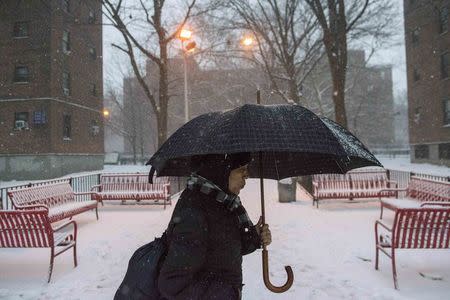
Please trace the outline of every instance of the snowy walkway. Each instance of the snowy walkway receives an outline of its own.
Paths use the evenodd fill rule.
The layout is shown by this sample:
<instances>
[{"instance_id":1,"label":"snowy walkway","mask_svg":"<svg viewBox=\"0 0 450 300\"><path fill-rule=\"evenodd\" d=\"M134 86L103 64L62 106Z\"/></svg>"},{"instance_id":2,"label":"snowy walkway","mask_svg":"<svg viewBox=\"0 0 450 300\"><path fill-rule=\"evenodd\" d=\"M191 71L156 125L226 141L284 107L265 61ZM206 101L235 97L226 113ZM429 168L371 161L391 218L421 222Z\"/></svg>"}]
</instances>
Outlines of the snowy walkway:
<instances>
[{"instance_id":1,"label":"snowy walkway","mask_svg":"<svg viewBox=\"0 0 450 300\"><path fill-rule=\"evenodd\" d=\"M374 271L374 233L373 225L379 214L379 208L376 202L347 203L343 201L324 202L319 209L313 208L310 201L300 200L287 204L277 203L276 181L266 181L267 219L273 234L273 243L269 247L271 281L277 286L285 282L284 265L291 265L295 275L294 286L285 294L273 294L264 287L261 272L261 256L259 251L244 258L244 300L289 299L447 299L450 292L450 254L449 250L415 251L399 251L397 259L400 291L394 290L393 286L390 260L381 253L380 271ZM0 249L0 299L111 299L125 272L128 260L135 249L163 231L170 217L173 206L165 211L159 206L131 205L122 206L115 203L100 207L100 220L96 221L93 212L85 213L75 218L79 225L78 254L79 267L73 269L71 252L57 257L51 284L45 283L50 250L32 249ZM258 180L250 180L241 195L252 219L256 221L260 209ZM422 277L419 272L443 276L442 280L438 281Z\"/></svg>"}]
</instances>

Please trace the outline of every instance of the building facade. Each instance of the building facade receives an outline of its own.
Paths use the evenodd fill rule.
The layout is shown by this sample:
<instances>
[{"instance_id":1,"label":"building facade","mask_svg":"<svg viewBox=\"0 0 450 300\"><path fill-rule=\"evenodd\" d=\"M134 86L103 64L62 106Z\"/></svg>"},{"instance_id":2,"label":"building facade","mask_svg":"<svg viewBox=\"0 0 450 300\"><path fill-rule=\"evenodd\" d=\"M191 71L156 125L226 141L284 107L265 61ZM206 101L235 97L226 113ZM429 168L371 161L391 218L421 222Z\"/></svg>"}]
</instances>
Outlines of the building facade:
<instances>
[{"instance_id":1,"label":"building facade","mask_svg":"<svg viewBox=\"0 0 450 300\"><path fill-rule=\"evenodd\" d=\"M351 50L349 56L348 87L346 97L346 105L349 129L366 145L371 149L385 148L395 144L395 136L394 125L395 115L391 66L367 66L364 50ZM229 109L248 103L256 103L256 89L261 90L263 104L276 104L287 103L278 95L272 91L269 81L264 72L255 68L205 69L200 68L193 59L188 61L188 90L189 120L204 113ZM125 155L129 157L136 156L140 158L150 157L157 147L157 130L155 117L153 111L136 78L125 78L123 86L124 114L128 114L124 123L125 132L130 133L134 140L128 139L125 144ZM301 104L319 114L334 119L334 111L332 101L332 84L325 60L322 67L318 67L310 79L306 81ZM172 58L169 63L169 77L171 96L168 108L168 136L185 123L184 109L183 62L182 58ZM150 62L147 66L146 80L150 82L149 87L157 87L158 83L157 68ZM317 84L321 86L320 96L312 91ZM281 81L278 86L284 87ZM158 90L151 91L156 95ZM139 128L135 126L141 124Z\"/></svg>"},{"instance_id":2,"label":"building facade","mask_svg":"<svg viewBox=\"0 0 450 300\"><path fill-rule=\"evenodd\" d=\"M411 151L411 161L416 162L428 162L450 166L450 43L449 22L450 0L404 0L405 37L407 70L408 94L409 136Z\"/></svg>"},{"instance_id":3,"label":"building facade","mask_svg":"<svg viewBox=\"0 0 450 300\"><path fill-rule=\"evenodd\" d=\"M391 147L395 143L394 122L395 118L392 73L392 67L388 65L368 65L364 50L357 50L353 49L348 51L348 66L347 71L345 100L348 129L355 135L371 150L384 149ZM334 107L332 97L332 82L328 65L325 57L305 82L303 92L308 107L318 114L334 119Z\"/></svg>"},{"instance_id":4,"label":"building facade","mask_svg":"<svg viewBox=\"0 0 450 300\"><path fill-rule=\"evenodd\" d=\"M98 169L102 169L104 152L103 139L103 119L102 48L101 5L99 1L73 1L69 0L59 1L25 1L5 0L0 5L0 93L0 180L15 180L52 178L74 172Z\"/></svg>"}]
</instances>

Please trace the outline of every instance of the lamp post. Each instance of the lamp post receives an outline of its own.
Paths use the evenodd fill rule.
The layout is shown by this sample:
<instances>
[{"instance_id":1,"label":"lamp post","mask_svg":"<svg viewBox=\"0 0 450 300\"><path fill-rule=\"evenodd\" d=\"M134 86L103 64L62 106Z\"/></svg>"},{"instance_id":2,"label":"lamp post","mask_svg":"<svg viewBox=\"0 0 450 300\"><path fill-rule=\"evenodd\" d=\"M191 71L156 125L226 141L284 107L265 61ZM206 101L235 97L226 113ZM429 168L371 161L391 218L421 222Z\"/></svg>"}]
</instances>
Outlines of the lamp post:
<instances>
[{"instance_id":1,"label":"lamp post","mask_svg":"<svg viewBox=\"0 0 450 300\"><path fill-rule=\"evenodd\" d=\"M188 94L187 63L187 54L189 51L193 51L195 49L196 45L195 41L188 42L185 46L185 42L189 41L191 39L192 35L192 31L191 31L187 29L183 29L180 31L179 38L181 42L181 43L183 55L184 75L184 94L185 116L185 122L187 123L189 120L189 111Z\"/></svg>"}]
</instances>

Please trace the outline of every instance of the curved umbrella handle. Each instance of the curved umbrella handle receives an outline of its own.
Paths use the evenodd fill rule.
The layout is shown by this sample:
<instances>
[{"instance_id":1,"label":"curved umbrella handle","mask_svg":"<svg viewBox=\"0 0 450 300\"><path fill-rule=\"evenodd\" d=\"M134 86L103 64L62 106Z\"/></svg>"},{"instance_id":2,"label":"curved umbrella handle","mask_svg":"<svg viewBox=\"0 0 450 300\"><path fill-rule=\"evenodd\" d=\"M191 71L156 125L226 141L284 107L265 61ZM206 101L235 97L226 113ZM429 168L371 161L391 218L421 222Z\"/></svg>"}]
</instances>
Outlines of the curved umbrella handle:
<instances>
[{"instance_id":1,"label":"curved umbrella handle","mask_svg":"<svg viewBox=\"0 0 450 300\"><path fill-rule=\"evenodd\" d=\"M278 287L273 285L270 281L269 277L268 260L268 250L264 249L262 251L263 277L263 279L266 286L269 290L275 293L282 293L286 291L292 286L294 279L294 275L291 267L289 266L285 266L285 269L288 277L286 283L282 286Z\"/></svg>"}]
</instances>

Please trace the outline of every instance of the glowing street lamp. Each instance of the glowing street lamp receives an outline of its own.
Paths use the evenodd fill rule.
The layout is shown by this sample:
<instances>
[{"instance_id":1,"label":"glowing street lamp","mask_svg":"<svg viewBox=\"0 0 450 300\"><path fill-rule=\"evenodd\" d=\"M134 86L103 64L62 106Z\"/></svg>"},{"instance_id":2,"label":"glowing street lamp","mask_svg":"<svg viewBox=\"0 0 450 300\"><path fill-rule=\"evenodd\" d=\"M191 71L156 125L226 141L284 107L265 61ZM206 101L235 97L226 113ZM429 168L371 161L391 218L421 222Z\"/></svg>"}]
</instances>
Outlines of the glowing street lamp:
<instances>
[{"instance_id":1,"label":"glowing street lamp","mask_svg":"<svg viewBox=\"0 0 450 300\"><path fill-rule=\"evenodd\" d=\"M192 33L192 31L187 29L181 29L180 33L179 34L179 39L182 41L186 41L190 39L191 39Z\"/></svg>"},{"instance_id":2,"label":"glowing street lamp","mask_svg":"<svg viewBox=\"0 0 450 300\"><path fill-rule=\"evenodd\" d=\"M253 45L254 41L255 40L251 37L245 37L241 40L241 44L244 46L248 47L252 45Z\"/></svg>"},{"instance_id":3,"label":"glowing street lamp","mask_svg":"<svg viewBox=\"0 0 450 300\"><path fill-rule=\"evenodd\" d=\"M107 118L109 117L110 113L110 111L108 109L104 108L102 112L104 117Z\"/></svg>"},{"instance_id":4,"label":"glowing street lamp","mask_svg":"<svg viewBox=\"0 0 450 300\"><path fill-rule=\"evenodd\" d=\"M185 115L185 122L187 123L189 120L189 116L188 93L187 70L187 52L193 52L195 49L196 45L195 41L191 41L185 45L185 42L190 40L192 38L192 34L193 34L191 30L183 28L180 32L178 38L180 39L182 47L183 52L184 72L184 93Z\"/></svg>"}]
</instances>

